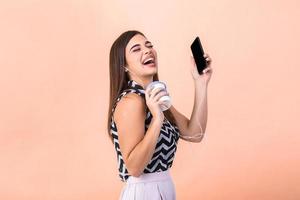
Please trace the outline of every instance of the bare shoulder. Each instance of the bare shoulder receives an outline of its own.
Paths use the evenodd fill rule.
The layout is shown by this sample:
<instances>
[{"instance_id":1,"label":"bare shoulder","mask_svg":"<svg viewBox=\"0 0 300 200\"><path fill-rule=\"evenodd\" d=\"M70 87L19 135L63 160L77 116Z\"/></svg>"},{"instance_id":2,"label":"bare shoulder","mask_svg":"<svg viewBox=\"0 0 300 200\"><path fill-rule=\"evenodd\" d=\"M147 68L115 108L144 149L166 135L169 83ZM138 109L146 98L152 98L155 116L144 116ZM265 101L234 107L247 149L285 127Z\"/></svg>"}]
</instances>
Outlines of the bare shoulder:
<instances>
[{"instance_id":1,"label":"bare shoulder","mask_svg":"<svg viewBox=\"0 0 300 200\"><path fill-rule=\"evenodd\" d=\"M129 93L122 97L122 99L118 102L115 110L114 117L116 124L118 132L118 138L120 147L125 163L129 162L127 161L130 153L139 142L144 138L145 130L145 122L146 114L145 109L146 105L145 105L143 97L142 97L137 94L133 93Z\"/></svg>"},{"instance_id":2,"label":"bare shoulder","mask_svg":"<svg viewBox=\"0 0 300 200\"><path fill-rule=\"evenodd\" d=\"M144 112L146 107L145 102L145 101L142 97L135 93L129 93L124 96L121 99L117 104L115 109L114 118L116 121L120 121L118 120L125 117L135 117L140 116L138 117L143 117L146 113Z\"/></svg>"}]
</instances>

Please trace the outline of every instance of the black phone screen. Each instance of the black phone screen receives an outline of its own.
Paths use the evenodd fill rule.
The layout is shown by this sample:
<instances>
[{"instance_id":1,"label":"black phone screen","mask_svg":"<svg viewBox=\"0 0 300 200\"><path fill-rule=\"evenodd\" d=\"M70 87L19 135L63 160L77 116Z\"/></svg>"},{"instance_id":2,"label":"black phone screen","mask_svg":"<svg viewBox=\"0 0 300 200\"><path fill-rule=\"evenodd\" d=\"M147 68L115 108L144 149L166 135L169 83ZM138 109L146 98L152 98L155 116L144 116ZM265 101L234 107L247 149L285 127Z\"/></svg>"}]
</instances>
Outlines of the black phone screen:
<instances>
[{"instance_id":1,"label":"black phone screen","mask_svg":"<svg viewBox=\"0 0 300 200\"><path fill-rule=\"evenodd\" d=\"M203 71L206 67L206 61L203 55L204 53L199 37L196 37L192 44L191 45L191 50L197 67L198 71L199 74L203 74Z\"/></svg>"}]
</instances>

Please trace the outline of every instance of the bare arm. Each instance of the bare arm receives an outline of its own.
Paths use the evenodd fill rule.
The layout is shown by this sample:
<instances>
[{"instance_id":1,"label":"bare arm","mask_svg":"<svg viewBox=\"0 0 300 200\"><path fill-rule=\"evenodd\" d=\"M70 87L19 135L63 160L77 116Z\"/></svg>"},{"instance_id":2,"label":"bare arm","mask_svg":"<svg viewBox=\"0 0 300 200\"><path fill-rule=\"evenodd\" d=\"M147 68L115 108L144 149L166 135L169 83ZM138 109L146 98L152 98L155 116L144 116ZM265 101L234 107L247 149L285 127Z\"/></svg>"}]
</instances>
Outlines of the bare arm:
<instances>
[{"instance_id":1,"label":"bare arm","mask_svg":"<svg viewBox=\"0 0 300 200\"><path fill-rule=\"evenodd\" d=\"M159 119L153 117L149 127L145 135L145 119L146 115L145 110L145 101L139 96L133 93L131 93L123 97L123 99L119 101L115 111L115 116L114 118L117 126L119 139L120 149L127 169L130 175L135 176L140 176L143 171L152 158L160 131L163 122Z\"/></svg>"},{"instance_id":2,"label":"bare arm","mask_svg":"<svg viewBox=\"0 0 300 200\"><path fill-rule=\"evenodd\" d=\"M195 94L193 110L190 119L187 118L173 107L171 107L171 111L174 116L181 134L182 139L193 142L199 142L202 140L206 130L208 112L207 99L207 91L208 83L212 75L211 60L208 54L204 54L207 63L207 67L203 71L202 75L199 74L193 57L191 57L191 64L192 70L191 70L194 81L195 90ZM194 137L187 139L182 136L190 137ZM201 137L196 137L197 135Z\"/></svg>"},{"instance_id":3,"label":"bare arm","mask_svg":"<svg viewBox=\"0 0 300 200\"><path fill-rule=\"evenodd\" d=\"M181 135L180 136L181 139L191 142L200 142L203 138L204 134L200 137L190 138L181 137L184 136L193 136L205 133L207 120L207 86L203 85L199 83L195 82L195 94L193 110L190 119L189 119L178 111L174 106L171 106L170 110L174 116L177 123L178 128Z\"/></svg>"},{"instance_id":4,"label":"bare arm","mask_svg":"<svg viewBox=\"0 0 300 200\"><path fill-rule=\"evenodd\" d=\"M173 106L171 106L170 110L174 116L177 123L177 125L181 135L186 136L194 136L198 134L205 133L207 121L207 109L207 85L204 85L196 81L195 82L195 89L194 104L192 113L190 119L189 119L181 113ZM200 142L204 138L202 137L190 138L188 139L181 137L181 139L191 142Z\"/></svg>"},{"instance_id":5,"label":"bare arm","mask_svg":"<svg viewBox=\"0 0 300 200\"><path fill-rule=\"evenodd\" d=\"M194 81L195 89L195 93L193 110L190 119L188 123L188 127L189 135L191 136L196 134L203 133L204 134L206 130L208 111L207 100L207 85L203 84L200 82ZM199 142L204 138L202 137L198 139L198 143Z\"/></svg>"}]
</instances>

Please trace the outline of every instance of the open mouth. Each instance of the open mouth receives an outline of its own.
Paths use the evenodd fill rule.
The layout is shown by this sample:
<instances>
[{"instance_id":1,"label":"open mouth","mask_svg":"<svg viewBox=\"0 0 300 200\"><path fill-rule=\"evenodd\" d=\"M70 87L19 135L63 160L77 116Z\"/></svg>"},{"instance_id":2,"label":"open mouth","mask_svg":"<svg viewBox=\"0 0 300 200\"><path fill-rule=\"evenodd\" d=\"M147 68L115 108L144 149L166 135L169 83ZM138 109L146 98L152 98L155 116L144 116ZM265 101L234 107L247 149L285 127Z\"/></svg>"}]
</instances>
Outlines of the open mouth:
<instances>
[{"instance_id":1,"label":"open mouth","mask_svg":"<svg viewBox=\"0 0 300 200\"><path fill-rule=\"evenodd\" d=\"M143 65L150 65L148 66L153 65L155 64L155 62L154 57L153 59L152 57L147 59L143 62Z\"/></svg>"}]
</instances>

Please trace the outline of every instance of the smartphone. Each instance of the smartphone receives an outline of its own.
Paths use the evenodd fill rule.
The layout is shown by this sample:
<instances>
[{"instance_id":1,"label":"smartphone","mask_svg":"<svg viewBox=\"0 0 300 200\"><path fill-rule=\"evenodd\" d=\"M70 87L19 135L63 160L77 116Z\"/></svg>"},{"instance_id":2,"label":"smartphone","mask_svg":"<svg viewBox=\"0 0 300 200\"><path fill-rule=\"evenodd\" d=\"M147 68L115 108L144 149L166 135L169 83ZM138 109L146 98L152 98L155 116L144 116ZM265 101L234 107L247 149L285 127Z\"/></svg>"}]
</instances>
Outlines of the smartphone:
<instances>
[{"instance_id":1,"label":"smartphone","mask_svg":"<svg viewBox=\"0 0 300 200\"><path fill-rule=\"evenodd\" d=\"M207 64L205 59L204 57L204 53L199 37L197 36L191 45L191 50L196 64L197 68L199 74L203 74L203 70L205 69Z\"/></svg>"}]
</instances>

